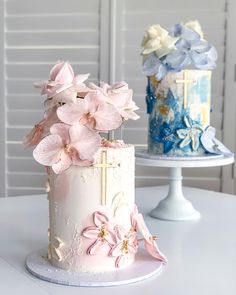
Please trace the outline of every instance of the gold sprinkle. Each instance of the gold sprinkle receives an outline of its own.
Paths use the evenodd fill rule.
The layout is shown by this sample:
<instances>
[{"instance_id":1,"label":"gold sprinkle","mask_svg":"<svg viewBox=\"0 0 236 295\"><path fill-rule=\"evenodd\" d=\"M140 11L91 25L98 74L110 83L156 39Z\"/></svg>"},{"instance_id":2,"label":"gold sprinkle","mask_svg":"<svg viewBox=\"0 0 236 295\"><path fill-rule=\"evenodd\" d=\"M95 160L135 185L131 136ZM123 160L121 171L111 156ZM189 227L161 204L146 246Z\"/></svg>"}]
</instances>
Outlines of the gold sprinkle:
<instances>
[{"instance_id":1,"label":"gold sprinkle","mask_svg":"<svg viewBox=\"0 0 236 295\"><path fill-rule=\"evenodd\" d=\"M127 255L128 251L128 240L123 240L122 249L122 251L126 253Z\"/></svg>"},{"instance_id":2,"label":"gold sprinkle","mask_svg":"<svg viewBox=\"0 0 236 295\"><path fill-rule=\"evenodd\" d=\"M108 233L103 225L100 229L98 236L99 238L103 239Z\"/></svg>"},{"instance_id":3,"label":"gold sprinkle","mask_svg":"<svg viewBox=\"0 0 236 295\"><path fill-rule=\"evenodd\" d=\"M150 81L152 85L156 88L157 88L157 87L159 83L159 82L154 75L152 76L150 76Z\"/></svg>"},{"instance_id":4,"label":"gold sprinkle","mask_svg":"<svg viewBox=\"0 0 236 295\"><path fill-rule=\"evenodd\" d=\"M168 115L169 111L169 107L166 105L161 105L160 107L159 105L159 110L162 115Z\"/></svg>"}]
</instances>

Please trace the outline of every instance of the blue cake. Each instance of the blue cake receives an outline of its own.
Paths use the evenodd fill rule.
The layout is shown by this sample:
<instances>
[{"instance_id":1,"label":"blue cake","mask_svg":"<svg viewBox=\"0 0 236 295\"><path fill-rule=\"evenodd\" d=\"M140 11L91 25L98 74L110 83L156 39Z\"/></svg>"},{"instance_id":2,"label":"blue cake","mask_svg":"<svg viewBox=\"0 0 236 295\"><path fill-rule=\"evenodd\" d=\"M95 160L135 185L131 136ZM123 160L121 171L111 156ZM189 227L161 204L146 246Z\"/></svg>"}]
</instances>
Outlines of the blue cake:
<instances>
[{"instance_id":1,"label":"blue cake","mask_svg":"<svg viewBox=\"0 0 236 295\"><path fill-rule=\"evenodd\" d=\"M146 30L142 43L143 67L142 71L147 77L146 100L149 117L148 130L148 152L151 154L158 154L174 156L201 156L207 154L218 154L230 152L215 137L215 129L210 126L210 121L211 103L210 99L211 89L211 70L216 67L217 54L215 48L207 41L203 37L203 33L200 24L196 21L190 21L184 24L177 24L168 31L164 29L159 25L153 25Z\"/></svg>"},{"instance_id":2,"label":"blue cake","mask_svg":"<svg viewBox=\"0 0 236 295\"><path fill-rule=\"evenodd\" d=\"M206 153L200 141L200 136L210 123L210 99L211 77L211 72L204 70L184 70L177 73L170 73L164 77L161 81L157 81L154 75L148 78L148 90L147 101L149 117L148 146L149 152L153 154L185 155L191 155L193 156Z\"/></svg>"}]
</instances>

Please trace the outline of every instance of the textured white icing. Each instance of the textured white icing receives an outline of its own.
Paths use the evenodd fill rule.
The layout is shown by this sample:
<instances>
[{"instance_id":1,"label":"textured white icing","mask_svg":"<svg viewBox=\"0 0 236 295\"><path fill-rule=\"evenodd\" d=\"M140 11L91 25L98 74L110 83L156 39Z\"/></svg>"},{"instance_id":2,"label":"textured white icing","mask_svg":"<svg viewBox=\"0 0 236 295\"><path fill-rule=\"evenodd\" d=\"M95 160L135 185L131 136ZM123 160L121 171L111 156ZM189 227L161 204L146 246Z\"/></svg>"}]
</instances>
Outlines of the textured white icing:
<instances>
[{"instance_id":1,"label":"textured white icing","mask_svg":"<svg viewBox=\"0 0 236 295\"><path fill-rule=\"evenodd\" d=\"M59 253L60 259L55 255L51 255L50 260L53 265L66 269L74 271L85 271L94 272L115 270L115 258L102 253L99 255L88 255L86 251L91 242L86 238L81 236L81 232L86 226L91 225L93 212L101 210L112 212L118 223L128 230L131 226L130 221L130 214L134 206L134 146L125 146L121 148L100 148L95 157L95 163L101 163L102 152L106 151L108 163L117 164L118 167L107 168L107 183L106 190L107 194L105 207L101 205L101 193L102 189L101 184L101 168L93 167L84 167L72 166L61 174L57 175L50 171L49 181L50 181L49 203L50 215L50 245L53 245L55 238L60 241ZM133 262L133 256L127 260L126 266Z\"/></svg>"}]
</instances>

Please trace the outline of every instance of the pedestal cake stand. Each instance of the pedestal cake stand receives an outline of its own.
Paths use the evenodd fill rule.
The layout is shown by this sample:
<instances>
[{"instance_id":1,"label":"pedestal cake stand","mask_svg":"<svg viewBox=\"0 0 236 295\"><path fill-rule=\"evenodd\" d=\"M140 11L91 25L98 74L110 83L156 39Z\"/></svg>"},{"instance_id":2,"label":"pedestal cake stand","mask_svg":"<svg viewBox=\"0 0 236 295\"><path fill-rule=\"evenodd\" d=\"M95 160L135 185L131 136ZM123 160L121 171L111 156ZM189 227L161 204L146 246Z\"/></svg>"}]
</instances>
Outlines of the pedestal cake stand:
<instances>
[{"instance_id":1,"label":"pedestal cake stand","mask_svg":"<svg viewBox=\"0 0 236 295\"><path fill-rule=\"evenodd\" d=\"M169 190L167 195L164 199L160 201L156 208L155 208L149 213L152 217L164 220L182 221L187 220L192 220L200 218L200 214L184 196L182 188L182 168L205 167L221 166L230 164L234 162L234 154L220 155L208 155L192 157L180 157L161 155L149 155L147 150L136 151L136 164L139 165L157 167L170 167L169 184Z\"/></svg>"}]
</instances>

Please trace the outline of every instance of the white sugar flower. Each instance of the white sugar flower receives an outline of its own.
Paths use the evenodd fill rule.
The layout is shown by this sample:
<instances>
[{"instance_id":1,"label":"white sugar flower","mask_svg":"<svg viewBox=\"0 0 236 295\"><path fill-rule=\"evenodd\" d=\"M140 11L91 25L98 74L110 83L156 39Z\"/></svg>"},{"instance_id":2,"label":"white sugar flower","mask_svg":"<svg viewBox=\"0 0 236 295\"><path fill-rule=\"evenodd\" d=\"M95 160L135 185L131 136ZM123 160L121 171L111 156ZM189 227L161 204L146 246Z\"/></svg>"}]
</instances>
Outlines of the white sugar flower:
<instances>
[{"instance_id":1,"label":"white sugar flower","mask_svg":"<svg viewBox=\"0 0 236 295\"><path fill-rule=\"evenodd\" d=\"M199 34L201 39L203 39L204 35L200 24L197 20L193 21L189 21L185 23L185 26L190 29L191 29Z\"/></svg>"},{"instance_id":2,"label":"white sugar flower","mask_svg":"<svg viewBox=\"0 0 236 295\"><path fill-rule=\"evenodd\" d=\"M143 48L142 54L145 55L155 52L158 57L159 58L160 58L166 55L176 49L175 46L176 41L177 42L178 38L170 36L168 31L164 29L159 25L151 25L145 33L144 37L141 44Z\"/></svg>"},{"instance_id":3,"label":"white sugar flower","mask_svg":"<svg viewBox=\"0 0 236 295\"><path fill-rule=\"evenodd\" d=\"M182 139L182 140L179 145L180 148L183 148L191 144L192 150L195 151L199 148L200 143L199 138L203 131L202 130L200 126L196 124L193 124L192 120L189 117L185 116L184 119L185 124L187 128L183 129L179 129L176 131L179 138Z\"/></svg>"}]
</instances>

